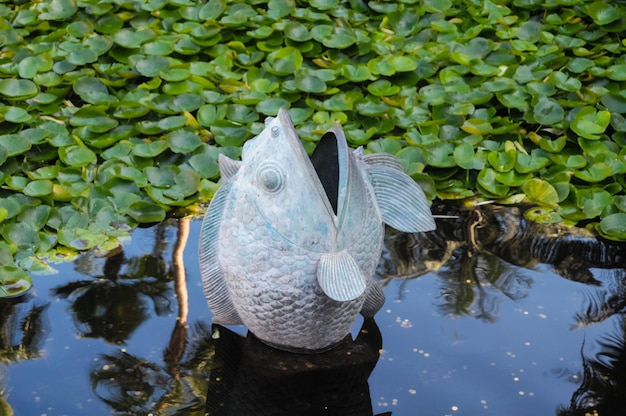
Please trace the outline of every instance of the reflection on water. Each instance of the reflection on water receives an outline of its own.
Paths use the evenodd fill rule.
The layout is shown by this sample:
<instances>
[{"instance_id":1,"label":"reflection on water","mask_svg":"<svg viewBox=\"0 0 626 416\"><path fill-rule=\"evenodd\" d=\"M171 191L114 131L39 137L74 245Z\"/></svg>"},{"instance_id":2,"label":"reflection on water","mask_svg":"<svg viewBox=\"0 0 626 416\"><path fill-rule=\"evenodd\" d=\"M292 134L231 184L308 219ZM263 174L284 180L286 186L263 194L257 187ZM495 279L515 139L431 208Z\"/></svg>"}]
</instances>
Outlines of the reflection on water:
<instances>
[{"instance_id":1,"label":"reflection on water","mask_svg":"<svg viewBox=\"0 0 626 416\"><path fill-rule=\"evenodd\" d=\"M454 210L447 206L435 232L413 235L390 232L378 271L388 299L375 321L360 321L341 347L321 355L299 355L276 351L233 328L211 327L211 316L202 294L196 254L200 222L176 218L133 234L133 242L104 258L85 253L75 263L59 265L59 275L35 277L34 292L20 298L0 300L0 414L35 415L285 415L334 414L362 416L533 414L576 415L620 415L626 402L626 319L626 246L597 240L583 230L525 222L519 210L485 206L470 210Z\"/></svg>"},{"instance_id":2,"label":"reflection on water","mask_svg":"<svg viewBox=\"0 0 626 416\"><path fill-rule=\"evenodd\" d=\"M47 303L43 304L31 302L33 296L29 294L18 298L10 298L0 303L0 363L8 364L22 360L36 359L42 356L43 343L49 331L49 324L46 318Z\"/></svg>"},{"instance_id":3,"label":"reflection on water","mask_svg":"<svg viewBox=\"0 0 626 416\"><path fill-rule=\"evenodd\" d=\"M267 346L250 334L245 338L223 327L215 326L215 357L207 394L206 412L212 416L260 416L264 415L289 416L296 414L303 416L331 415L340 416L373 416L368 379L378 360L382 344L382 338L376 323L371 319L364 322L354 342L349 336L333 350L322 354L295 354L277 350Z\"/></svg>"}]
</instances>

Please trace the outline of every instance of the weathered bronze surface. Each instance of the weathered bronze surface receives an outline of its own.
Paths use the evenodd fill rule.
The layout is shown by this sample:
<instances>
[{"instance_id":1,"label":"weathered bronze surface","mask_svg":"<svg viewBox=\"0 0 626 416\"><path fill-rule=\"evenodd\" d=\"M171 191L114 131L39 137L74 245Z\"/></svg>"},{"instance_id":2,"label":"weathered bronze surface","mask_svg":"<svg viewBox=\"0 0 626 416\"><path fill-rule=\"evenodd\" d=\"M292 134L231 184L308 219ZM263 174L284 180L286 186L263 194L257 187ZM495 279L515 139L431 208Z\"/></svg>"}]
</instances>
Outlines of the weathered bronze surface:
<instances>
[{"instance_id":1,"label":"weathered bronze surface","mask_svg":"<svg viewBox=\"0 0 626 416\"><path fill-rule=\"evenodd\" d=\"M276 118L267 118L264 130L244 145L241 163L221 156L220 166L223 182L211 203L204 220L200 240L200 262L204 292L217 324L245 324L254 335L267 344L290 351L307 352L329 350L347 335L359 312L369 318L384 304L384 294L372 278L381 255L385 223L401 231L414 232L433 230L435 226L427 200L419 186L404 172L397 158L386 154L364 155L360 149L350 150L341 127L334 127L323 136L312 156L308 157L285 110L280 110Z\"/></svg>"}]
</instances>

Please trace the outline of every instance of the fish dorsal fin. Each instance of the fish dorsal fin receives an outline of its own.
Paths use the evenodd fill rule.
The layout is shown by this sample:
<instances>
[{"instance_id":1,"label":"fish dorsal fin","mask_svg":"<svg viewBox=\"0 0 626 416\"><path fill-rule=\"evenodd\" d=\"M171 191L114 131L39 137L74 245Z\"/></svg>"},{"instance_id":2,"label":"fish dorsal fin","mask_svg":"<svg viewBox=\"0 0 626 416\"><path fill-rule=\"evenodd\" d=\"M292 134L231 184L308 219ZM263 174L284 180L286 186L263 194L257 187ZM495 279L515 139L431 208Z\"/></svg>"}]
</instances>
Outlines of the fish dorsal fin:
<instances>
[{"instance_id":1,"label":"fish dorsal fin","mask_svg":"<svg viewBox=\"0 0 626 416\"><path fill-rule=\"evenodd\" d=\"M376 164L366 166L382 216L384 222L399 231L406 232L417 232L430 231L436 228L428 202L422 190L414 180L403 172L396 169Z\"/></svg>"},{"instance_id":2,"label":"fish dorsal fin","mask_svg":"<svg viewBox=\"0 0 626 416\"><path fill-rule=\"evenodd\" d=\"M199 249L199 259L203 290L210 308L214 315L214 322L225 325L231 325L243 324L231 300L224 276L218 261L218 243L219 229L226 200L232 186L231 183L224 183L214 196L204 218L200 232Z\"/></svg>"},{"instance_id":3,"label":"fish dorsal fin","mask_svg":"<svg viewBox=\"0 0 626 416\"><path fill-rule=\"evenodd\" d=\"M234 160L225 155L220 153L218 159L219 168L221 176L225 180L229 179L237 173L241 165L241 161Z\"/></svg>"},{"instance_id":4,"label":"fish dorsal fin","mask_svg":"<svg viewBox=\"0 0 626 416\"><path fill-rule=\"evenodd\" d=\"M362 156L363 161L365 162L367 166L375 166L392 168L404 173L404 171L400 162L395 156L385 153L375 153L373 154L367 154Z\"/></svg>"},{"instance_id":5,"label":"fish dorsal fin","mask_svg":"<svg viewBox=\"0 0 626 416\"><path fill-rule=\"evenodd\" d=\"M364 293L367 287L367 280L355 260L346 250L338 252L322 254L318 265L317 274L318 281L324 293L330 298L337 301L350 301L356 299Z\"/></svg>"}]
</instances>

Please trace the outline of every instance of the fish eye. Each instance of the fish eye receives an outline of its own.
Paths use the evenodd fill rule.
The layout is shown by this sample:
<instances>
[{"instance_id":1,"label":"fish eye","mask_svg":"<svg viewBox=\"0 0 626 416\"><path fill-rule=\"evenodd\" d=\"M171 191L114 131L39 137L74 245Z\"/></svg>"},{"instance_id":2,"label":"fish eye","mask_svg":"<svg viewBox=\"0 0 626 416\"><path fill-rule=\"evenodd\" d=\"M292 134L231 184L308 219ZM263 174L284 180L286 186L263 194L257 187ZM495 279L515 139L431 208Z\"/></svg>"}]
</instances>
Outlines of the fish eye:
<instances>
[{"instance_id":1,"label":"fish eye","mask_svg":"<svg viewBox=\"0 0 626 416\"><path fill-rule=\"evenodd\" d=\"M282 170L275 166L267 165L262 167L258 170L257 177L258 183L268 192L274 193L279 191L284 185L285 176Z\"/></svg>"}]
</instances>

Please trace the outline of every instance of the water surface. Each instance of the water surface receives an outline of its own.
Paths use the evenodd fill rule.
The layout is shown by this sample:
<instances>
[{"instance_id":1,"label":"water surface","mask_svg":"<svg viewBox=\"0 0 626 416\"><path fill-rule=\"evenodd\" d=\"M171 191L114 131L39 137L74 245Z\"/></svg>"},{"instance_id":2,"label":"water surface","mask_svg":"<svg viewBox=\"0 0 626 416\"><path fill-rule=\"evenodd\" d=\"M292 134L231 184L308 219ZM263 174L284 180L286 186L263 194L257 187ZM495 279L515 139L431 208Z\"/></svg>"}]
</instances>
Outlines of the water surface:
<instances>
[{"instance_id":1,"label":"water surface","mask_svg":"<svg viewBox=\"0 0 626 416\"><path fill-rule=\"evenodd\" d=\"M459 218L441 219L435 233L412 235L389 233L378 276L385 285L386 303L374 319L379 331L366 325L369 338L359 336L362 320L355 323L352 342L346 342L346 351L313 359L286 357L242 338L233 338L235 347L224 347L212 335L211 316L202 293L196 254L200 220L191 220L187 242L179 232L185 221L173 219L154 227L137 230L119 253L102 259L88 252L74 262L55 265L58 274L34 276L35 287L27 297L0 301L0 397L16 415L204 415L208 395L221 403L233 399L240 390L248 410L256 415L305 414L308 408L328 409L319 414L416 416L421 415L583 415L597 409L603 415L619 415L624 404L625 298L623 285L626 274L623 246L596 241L584 233L534 225L520 219L517 212L484 208L453 213ZM243 375L246 367L268 366L263 376L282 378L305 392L281 391L283 403L299 393L328 403L301 403L289 413L268 398L267 383ZM344 375L355 383L342 382L314 396L315 385L307 384L311 373L300 373L299 367L325 371L335 380ZM236 371L230 376L215 368L218 363L236 363ZM352 412L333 413L333 406L353 400ZM369 354L382 341L381 357ZM227 405L212 414L228 414ZM245 334L244 328L232 327L236 333Z\"/></svg>"}]
</instances>

